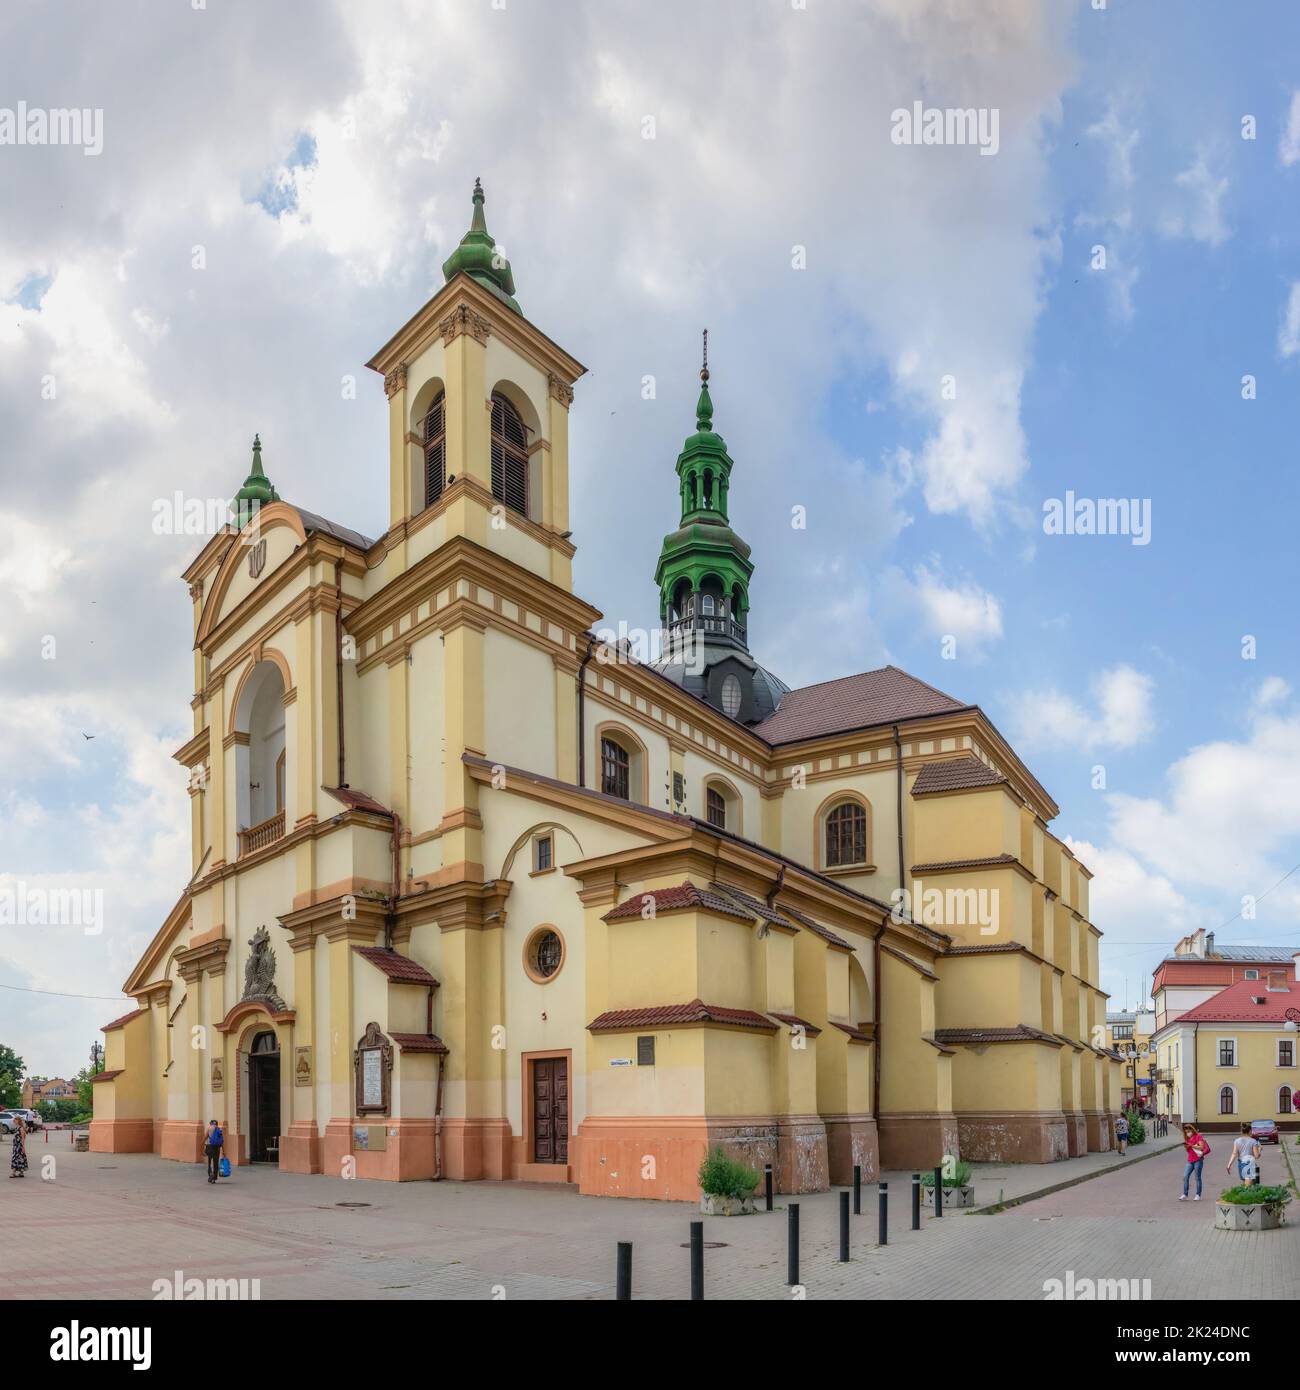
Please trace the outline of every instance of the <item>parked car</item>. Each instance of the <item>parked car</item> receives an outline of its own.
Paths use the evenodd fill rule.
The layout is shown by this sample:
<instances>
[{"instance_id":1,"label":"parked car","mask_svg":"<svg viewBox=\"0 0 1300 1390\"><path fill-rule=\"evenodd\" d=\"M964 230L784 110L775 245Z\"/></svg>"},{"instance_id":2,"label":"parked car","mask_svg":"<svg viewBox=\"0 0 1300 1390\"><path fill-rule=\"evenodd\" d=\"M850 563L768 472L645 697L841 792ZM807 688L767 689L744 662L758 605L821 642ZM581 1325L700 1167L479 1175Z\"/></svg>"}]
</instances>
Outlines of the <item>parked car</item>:
<instances>
[{"instance_id":1,"label":"parked car","mask_svg":"<svg viewBox=\"0 0 1300 1390\"><path fill-rule=\"evenodd\" d=\"M16 1118L13 1112L8 1110L0 1111L0 1134L9 1135L13 1133L16 1126Z\"/></svg>"},{"instance_id":2,"label":"parked car","mask_svg":"<svg viewBox=\"0 0 1300 1390\"><path fill-rule=\"evenodd\" d=\"M1279 1144L1279 1132L1276 1122L1270 1119L1251 1121L1251 1137L1262 1144L1267 1143Z\"/></svg>"},{"instance_id":3,"label":"parked car","mask_svg":"<svg viewBox=\"0 0 1300 1390\"><path fill-rule=\"evenodd\" d=\"M26 1120L29 1131L43 1129L44 1122L38 1111L27 1108L16 1108L13 1113L21 1116Z\"/></svg>"}]
</instances>

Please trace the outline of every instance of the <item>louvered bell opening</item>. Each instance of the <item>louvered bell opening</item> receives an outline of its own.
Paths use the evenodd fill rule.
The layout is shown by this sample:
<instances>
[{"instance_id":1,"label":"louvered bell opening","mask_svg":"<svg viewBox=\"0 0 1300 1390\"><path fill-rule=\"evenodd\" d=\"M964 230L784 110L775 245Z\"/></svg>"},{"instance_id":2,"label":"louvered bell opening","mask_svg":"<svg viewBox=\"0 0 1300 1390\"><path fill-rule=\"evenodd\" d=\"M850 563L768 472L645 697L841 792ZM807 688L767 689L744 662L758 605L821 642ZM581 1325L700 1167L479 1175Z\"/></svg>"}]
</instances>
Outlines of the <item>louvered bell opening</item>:
<instances>
[{"instance_id":1,"label":"louvered bell opening","mask_svg":"<svg viewBox=\"0 0 1300 1390\"><path fill-rule=\"evenodd\" d=\"M492 409L491 448L492 489L494 497L519 514L526 516L528 511L528 455L527 431L518 413L510 403L501 396L494 396Z\"/></svg>"},{"instance_id":2,"label":"louvered bell opening","mask_svg":"<svg viewBox=\"0 0 1300 1390\"><path fill-rule=\"evenodd\" d=\"M429 506L439 499L445 487L445 396L439 395L424 420L423 430L425 475L425 507Z\"/></svg>"}]
</instances>

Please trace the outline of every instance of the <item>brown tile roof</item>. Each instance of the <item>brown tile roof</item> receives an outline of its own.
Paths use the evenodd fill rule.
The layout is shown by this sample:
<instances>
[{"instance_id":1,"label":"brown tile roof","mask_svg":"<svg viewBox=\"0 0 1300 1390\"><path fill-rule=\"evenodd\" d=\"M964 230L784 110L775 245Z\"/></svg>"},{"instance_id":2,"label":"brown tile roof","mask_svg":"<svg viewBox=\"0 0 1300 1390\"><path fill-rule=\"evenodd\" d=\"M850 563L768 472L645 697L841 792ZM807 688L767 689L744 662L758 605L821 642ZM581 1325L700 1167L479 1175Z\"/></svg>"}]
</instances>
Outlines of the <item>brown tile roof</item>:
<instances>
[{"instance_id":1,"label":"brown tile roof","mask_svg":"<svg viewBox=\"0 0 1300 1390\"><path fill-rule=\"evenodd\" d=\"M780 903L770 909L766 903L731 885L713 881L710 886L718 892L727 896L744 908L762 919L787 928L798 923L831 945L846 950L853 950L852 944L801 912Z\"/></svg>"},{"instance_id":2,"label":"brown tile roof","mask_svg":"<svg viewBox=\"0 0 1300 1390\"><path fill-rule=\"evenodd\" d=\"M832 1026L847 1034L853 1041L870 1042L874 1035L874 1024L870 1029L832 1021Z\"/></svg>"},{"instance_id":3,"label":"brown tile roof","mask_svg":"<svg viewBox=\"0 0 1300 1390\"><path fill-rule=\"evenodd\" d=\"M389 1034L393 1041L405 1052L415 1052L447 1054L449 1050L446 1045L438 1036L430 1034L398 1033Z\"/></svg>"},{"instance_id":4,"label":"brown tile roof","mask_svg":"<svg viewBox=\"0 0 1300 1390\"><path fill-rule=\"evenodd\" d=\"M1009 853L999 855L972 859L948 861L938 861L925 864L913 865L911 871L913 875L930 872L1013 865L1019 862L1017 856Z\"/></svg>"},{"instance_id":5,"label":"brown tile roof","mask_svg":"<svg viewBox=\"0 0 1300 1390\"><path fill-rule=\"evenodd\" d=\"M830 945L840 949L850 951L854 949L851 943L800 911L791 907L782 905L781 909L783 913L820 937Z\"/></svg>"},{"instance_id":6,"label":"brown tile roof","mask_svg":"<svg viewBox=\"0 0 1300 1390\"><path fill-rule=\"evenodd\" d=\"M102 1026L101 1031L105 1032L118 1029L134 1019L148 1013L147 1009L138 1008Z\"/></svg>"},{"instance_id":7,"label":"brown tile roof","mask_svg":"<svg viewBox=\"0 0 1300 1390\"><path fill-rule=\"evenodd\" d=\"M1294 1008L1298 1002L1294 979L1288 979L1284 988L1270 988L1268 979L1238 981L1182 1014L1179 1021L1210 1021L1283 1022L1287 1008Z\"/></svg>"},{"instance_id":8,"label":"brown tile roof","mask_svg":"<svg viewBox=\"0 0 1300 1390\"><path fill-rule=\"evenodd\" d=\"M325 786L324 790L350 808L357 810L361 810L391 818L392 812L366 793L349 787L331 787Z\"/></svg>"},{"instance_id":9,"label":"brown tile roof","mask_svg":"<svg viewBox=\"0 0 1300 1390\"><path fill-rule=\"evenodd\" d=\"M1055 1045L1060 1041L1056 1035L1028 1025L1021 1024L1013 1027L967 1028L935 1029L934 1038L942 1044L971 1043L1006 1043L1026 1041L1049 1042Z\"/></svg>"},{"instance_id":10,"label":"brown tile roof","mask_svg":"<svg viewBox=\"0 0 1300 1390\"><path fill-rule=\"evenodd\" d=\"M745 912L733 901L709 890L702 890L689 880L680 885L637 893L605 914L602 920L609 922L641 917L644 903L648 900L653 901L655 914L674 910L701 909L719 913L743 920L751 920L751 914Z\"/></svg>"},{"instance_id":11,"label":"brown tile roof","mask_svg":"<svg viewBox=\"0 0 1300 1390\"><path fill-rule=\"evenodd\" d=\"M1023 944L1015 942L1008 943L964 945L952 946L945 950L942 954L946 956L958 956L982 954L1009 953L1019 953L1032 954Z\"/></svg>"},{"instance_id":12,"label":"brown tile roof","mask_svg":"<svg viewBox=\"0 0 1300 1390\"><path fill-rule=\"evenodd\" d=\"M773 1011L769 1011L769 1017L776 1019L792 1027L798 1026L802 1028L808 1036L814 1037L819 1036L822 1030L810 1022L796 1015Z\"/></svg>"},{"instance_id":13,"label":"brown tile roof","mask_svg":"<svg viewBox=\"0 0 1300 1390\"><path fill-rule=\"evenodd\" d=\"M1008 778L989 767L974 755L969 755L948 760L926 763L919 772L911 790L913 797L950 791L987 787L1005 784Z\"/></svg>"},{"instance_id":14,"label":"brown tile roof","mask_svg":"<svg viewBox=\"0 0 1300 1390\"><path fill-rule=\"evenodd\" d=\"M753 727L754 732L771 744L781 744L857 729L971 708L892 665L886 667L786 692L774 713Z\"/></svg>"},{"instance_id":15,"label":"brown tile roof","mask_svg":"<svg viewBox=\"0 0 1300 1390\"><path fill-rule=\"evenodd\" d=\"M353 951L379 968L390 980L436 986L440 983L421 965L395 951L382 947L354 947Z\"/></svg>"},{"instance_id":16,"label":"brown tile roof","mask_svg":"<svg viewBox=\"0 0 1300 1390\"><path fill-rule=\"evenodd\" d=\"M703 1023L710 1023L742 1027L771 1032L777 1032L777 1025L765 1016L753 1011L706 1004L697 998L689 1003L606 1011L587 1025L589 1031L596 1032L630 1031L636 1029Z\"/></svg>"},{"instance_id":17,"label":"brown tile roof","mask_svg":"<svg viewBox=\"0 0 1300 1390\"><path fill-rule=\"evenodd\" d=\"M91 1077L92 1084L113 1079L122 1074L124 1069L109 1070L102 1071Z\"/></svg>"}]
</instances>

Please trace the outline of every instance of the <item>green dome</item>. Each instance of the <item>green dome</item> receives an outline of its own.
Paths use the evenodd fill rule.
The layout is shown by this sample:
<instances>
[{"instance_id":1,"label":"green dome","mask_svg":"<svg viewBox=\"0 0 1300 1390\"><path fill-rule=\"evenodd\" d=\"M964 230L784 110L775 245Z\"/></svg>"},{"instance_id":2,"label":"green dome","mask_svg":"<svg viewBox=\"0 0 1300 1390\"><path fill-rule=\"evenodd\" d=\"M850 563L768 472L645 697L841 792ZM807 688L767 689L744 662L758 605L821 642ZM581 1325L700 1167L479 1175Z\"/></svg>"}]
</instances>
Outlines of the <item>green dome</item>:
<instances>
[{"instance_id":1,"label":"green dome","mask_svg":"<svg viewBox=\"0 0 1300 1390\"><path fill-rule=\"evenodd\" d=\"M442 267L446 282L462 271L506 303L516 312L523 314L514 298L515 288L509 262L497 252L495 241L486 228L483 208L485 197L480 181L476 179L472 197L474 208L470 229Z\"/></svg>"},{"instance_id":2,"label":"green dome","mask_svg":"<svg viewBox=\"0 0 1300 1390\"><path fill-rule=\"evenodd\" d=\"M279 495L262 469L260 435L254 434L251 471L232 500L232 509L236 514L241 529L263 504L280 500Z\"/></svg>"}]
</instances>

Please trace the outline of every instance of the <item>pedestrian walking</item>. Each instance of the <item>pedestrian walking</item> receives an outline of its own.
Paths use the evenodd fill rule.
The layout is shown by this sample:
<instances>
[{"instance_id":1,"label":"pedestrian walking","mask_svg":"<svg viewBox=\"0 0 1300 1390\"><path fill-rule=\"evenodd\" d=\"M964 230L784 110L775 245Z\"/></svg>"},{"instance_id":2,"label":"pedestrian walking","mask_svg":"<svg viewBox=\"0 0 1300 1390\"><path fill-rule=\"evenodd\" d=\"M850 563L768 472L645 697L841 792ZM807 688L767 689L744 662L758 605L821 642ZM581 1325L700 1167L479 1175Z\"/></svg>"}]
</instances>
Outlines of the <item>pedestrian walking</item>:
<instances>
[{"instance_id":1,"label":"pedestrian walking","mask_svg":"<svg viewBox=\"0 0 1300 1390\"><path fill-rule=\"evenodd\" d=\"M207 1158L207 1179L210 1184L216 1184L220 1171L220 1162L222 1149L224 1142L224 1133L216 1120L212 1118L205 1136L204 1151Z\"/></svg>"},{"instance_id":2,"label":"pedestrian walking","mask_svg":"<svg viewBox=\"0 0 1300 1390\"><path fill-rule=\"evenodd\" d=\"M1209 1144L1192 1123L1183 1123L1183 1138L1187 1159L1183 1182L1183 1192L1179 1199L1183 1201L1188 1199L1191 1175L1195 1172L1196 1182L1196 1192L1194 1200L1199 1201L1202 1195L1202 1174L1204 1161L1211 1151Z\"/></svg>"},{"instance_id":3,"label":"pedestrian walking","mask_svg":"<svg viewBox=\"0 0 1300 1390\"><path fill-rule=\"evenodd\" d=\"M1127 1114L1121 1111L1116 1123L1116 1137L1119 1154L1123 1156L1126 1152L1129 1134L1129 1125Z\"/></svg>"},{"instance_id":4,"label":"pedestrian walking","mask_svg":"<svg viewBox=\"0 0 1300 1390\"><path fill-rule=\"evenodd\" d=\"M13 1131L10 1178L21 1178L25 1175L28 1165L25 1143L26 1121L20 1116L15 1116L15 1127Z\"/></svg>"},{"instance_id":5,"label":"pedestrian walking","mask_svg":"<svg viewBox=\"0 0 1300 1390\"><path fill-rule=\"evenodd\" d=\"M1235 1162L1240 1183L1247 1186L1259 1185L1259 1161L1261 1157L1261 1150L1258 1141L1252 1136L1250 1123L1241 1123L1241 1134L1234 1140L1233 1148L1226 1171L1230 1173Z\"/></svg>"}]
</instances>

